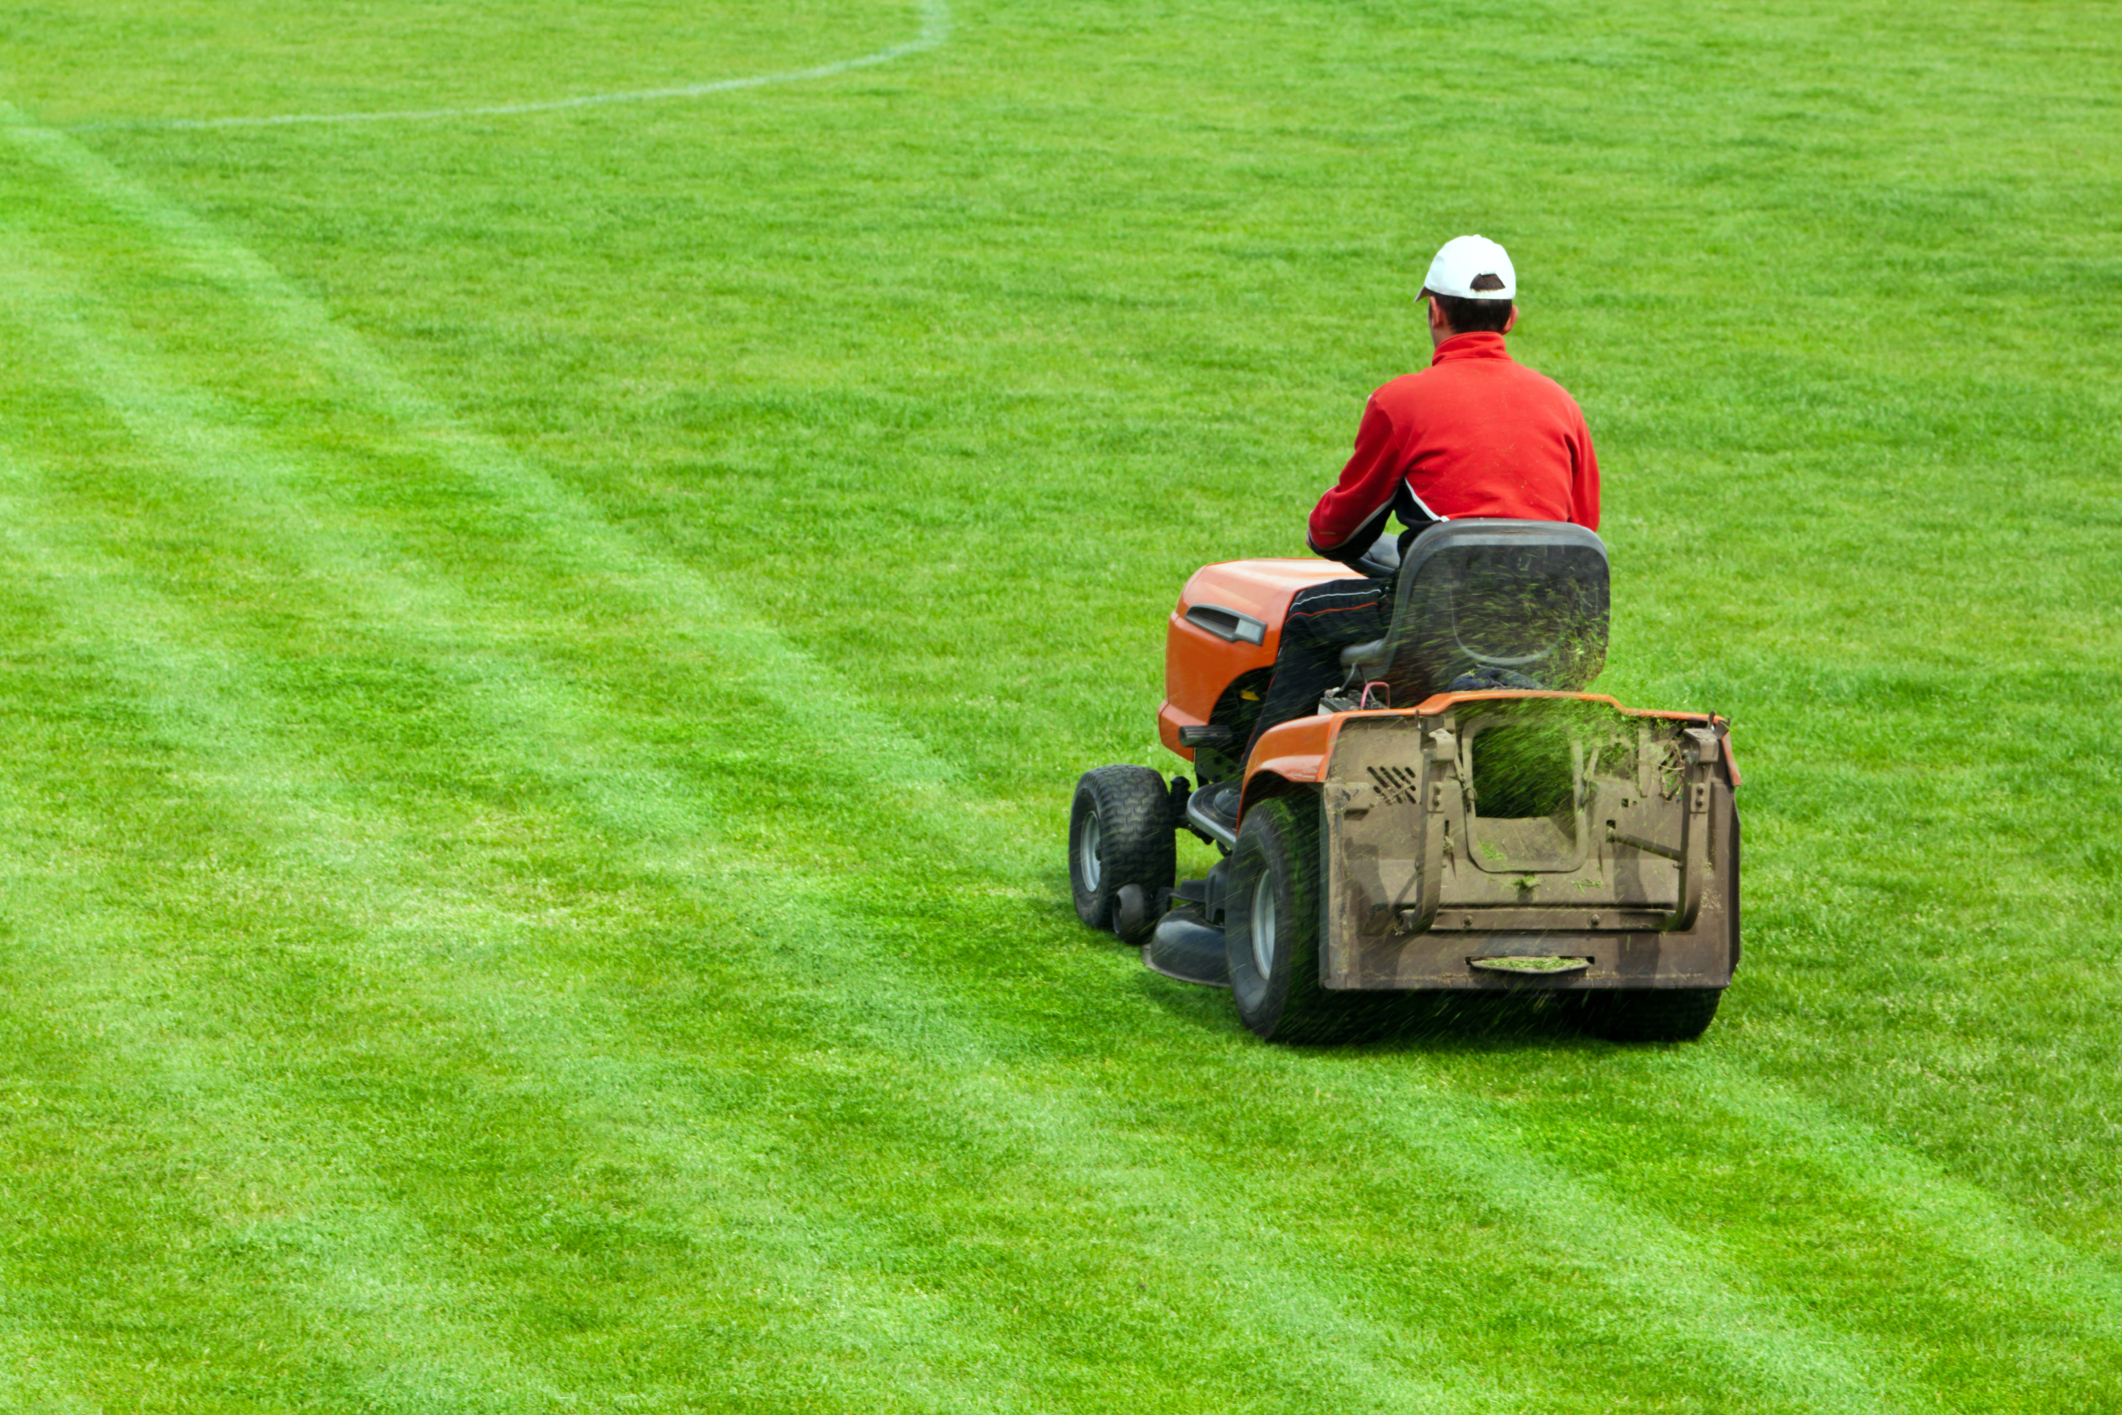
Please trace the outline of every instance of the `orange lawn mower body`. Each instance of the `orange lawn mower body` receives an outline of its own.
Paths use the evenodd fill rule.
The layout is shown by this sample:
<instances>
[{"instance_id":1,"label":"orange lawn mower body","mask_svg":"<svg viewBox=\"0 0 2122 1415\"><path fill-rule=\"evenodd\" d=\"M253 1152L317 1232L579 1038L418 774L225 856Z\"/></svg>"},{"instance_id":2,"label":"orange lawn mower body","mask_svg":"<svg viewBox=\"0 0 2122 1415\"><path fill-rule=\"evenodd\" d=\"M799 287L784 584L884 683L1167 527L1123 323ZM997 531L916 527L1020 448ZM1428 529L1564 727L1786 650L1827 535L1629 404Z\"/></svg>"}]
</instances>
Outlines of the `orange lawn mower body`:
<instances>
[{"instance_id":1,"label":"orange lawn mower body","mask_svg":"<svg viewBox=\"0 0 2122 1415\"><path fill-rule=\"evenodd\" d=\"M1080 781L1071 820L1071 878L1080 917L1142 946L1146 965L1181 980L1230 987L1246 1025L1275 1040L1328 1040L1355 1034L1414 995L1547 992L1564 999L1591 1030L1622 1039L1686 1039L1706 1029L1740 959L1738 776L1725 721L1708 714L1634 709L1584 689L1605 664L1608 589L1604 545L1584 528L1543 522L1453 521L1423 533L1400 568L1388 636L1343 652L1348 680L1310 715L1271 728L1247 751L1292 597L1305 586L1350 576L1344 565L1315 559L1260 559L1206 566L1189 579L1167 623L1166 696L1157 716L1163 745L1194 764L1202 789L1138 766L1102 767ZM1208 840L1222 857L1203 878L1174 883L1177 830ZM1239 786L1235 816L1212 802L1231 782Z\"/></svg>"}]
</instances>

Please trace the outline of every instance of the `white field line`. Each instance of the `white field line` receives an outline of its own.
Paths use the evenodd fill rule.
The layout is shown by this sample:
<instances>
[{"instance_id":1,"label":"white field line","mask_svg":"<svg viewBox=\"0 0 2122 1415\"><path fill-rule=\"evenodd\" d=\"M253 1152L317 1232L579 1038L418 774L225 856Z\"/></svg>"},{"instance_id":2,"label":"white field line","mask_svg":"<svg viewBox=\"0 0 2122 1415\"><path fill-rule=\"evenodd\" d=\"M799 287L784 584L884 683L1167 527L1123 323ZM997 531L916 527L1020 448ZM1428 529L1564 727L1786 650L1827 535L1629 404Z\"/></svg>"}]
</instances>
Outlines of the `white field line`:
<instances>
[{"instance_id":1,"label":"white field line","mask_svg":"<svg viewBox=\"0 0 2122 1415\"><path fill-rule=\"evenodd\" d=\"M610 92L555 99L491 105L418 109L166 119L106 120L70 126L71 131L123 129L192 130L315 124L439 121L464 118L510 116L618 104L693 98L739 90L810 81L879 65L941 46L950 36L951 16L948 0L921 0L919 30L913 38L865 55L807 68L664 88Z\"/></svg>"}]
</instances>

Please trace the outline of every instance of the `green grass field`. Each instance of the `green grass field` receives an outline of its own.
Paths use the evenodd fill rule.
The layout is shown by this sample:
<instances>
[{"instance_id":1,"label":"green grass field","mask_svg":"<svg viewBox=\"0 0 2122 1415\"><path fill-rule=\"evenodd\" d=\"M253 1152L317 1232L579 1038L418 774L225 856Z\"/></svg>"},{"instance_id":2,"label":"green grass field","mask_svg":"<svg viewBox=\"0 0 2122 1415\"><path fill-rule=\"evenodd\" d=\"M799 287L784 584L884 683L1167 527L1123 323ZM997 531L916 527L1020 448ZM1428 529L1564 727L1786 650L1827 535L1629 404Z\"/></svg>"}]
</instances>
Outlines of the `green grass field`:
<instances>
[{"instance_id":1,"label":"green grass field","mask_svg":"<svg viewBox=\"0 0 2122 1415\"><path fill-rule=\"evenodd\" d=\"M0 13L0 1409L30 1411L2110 1412L2122 1407L2122 770L2122 13L2108 3L1678 3L894 0L51 4ZM1064 814L1078 772L1114 760L1178 767L1155 743L1164 614L1196 564L1302 550L1302 516L1341 462L1368 390L1427 357L1415 289L1436 245L1471 229L1509 244L1522 276L1518 356L1576 392L1600 444L1617 604L1607 689L1630 703L1728 712L1746 773L1746 965L1704 1041L1617 1048L1530 1014L1478 1012L1396 1041L1309 1052L1256 1043L1220 994L1170 984L1076 922L1066 897ZM712 92L505 113L469 111L714 84Z\"/></svg>"}]
</instances>

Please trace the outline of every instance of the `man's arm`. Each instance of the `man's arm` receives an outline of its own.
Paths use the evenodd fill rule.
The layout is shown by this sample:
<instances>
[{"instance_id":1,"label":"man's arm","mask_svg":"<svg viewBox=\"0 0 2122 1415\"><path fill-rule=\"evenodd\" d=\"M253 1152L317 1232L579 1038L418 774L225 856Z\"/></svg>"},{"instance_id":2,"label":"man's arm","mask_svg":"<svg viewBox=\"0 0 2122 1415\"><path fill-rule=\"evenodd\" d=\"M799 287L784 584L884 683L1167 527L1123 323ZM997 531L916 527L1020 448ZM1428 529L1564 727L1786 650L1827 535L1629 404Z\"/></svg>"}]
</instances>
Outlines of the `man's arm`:
<instances>
[{"instance_id":1,"label":"man's arm","mask_svg":"<svg viewBox=\"0 0 2122 1415\"><path fill-rule=\"evenodd\" d=\"M1383 533L1402 479L1397 438L1390 418L1373 397L1367 404L1357 433L1354 452L1334 487L1326 491L1309 518L1308 543L1315 553L1353 565Z\"/></svg>"},{"instance_id":2,"label":"man's arm","mask_svg":"<svg viewBox=\"0 0 2122 1415\"><path fill-rule=\"evenodd\" d=\"M1600 478L1593 444L1580 410L1571 448L1573 466L1571 491L1572 521L1596 533L1600 518Z\"/></svg>"}]
</instances>

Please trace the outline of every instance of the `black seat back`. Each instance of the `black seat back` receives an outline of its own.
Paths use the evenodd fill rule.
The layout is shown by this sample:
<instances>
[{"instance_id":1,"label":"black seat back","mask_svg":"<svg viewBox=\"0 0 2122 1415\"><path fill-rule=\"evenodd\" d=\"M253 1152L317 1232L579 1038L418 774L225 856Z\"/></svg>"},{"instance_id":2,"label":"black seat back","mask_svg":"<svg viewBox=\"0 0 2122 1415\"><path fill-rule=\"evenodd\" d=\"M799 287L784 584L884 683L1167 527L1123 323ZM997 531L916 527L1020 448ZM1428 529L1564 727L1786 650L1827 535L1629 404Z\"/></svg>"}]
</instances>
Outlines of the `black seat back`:
<instances>
[{"instance_id":1,"label":"black seat back","mask_svg":"<svg viewBox=\"0 0 2122 1415\"><path fill-rule=\"evenodd\" d=\"M1594 532L1573 524L1485 518L1445 522L1421 533L1400 568L1393 620L1386 639L1383 676L1397 705L1412 705L1469 674L1499 685L1573 691L1587 687L1604 668L1610 611L1609 570L1603 543Z\"/></svg>"}]
</instances>

